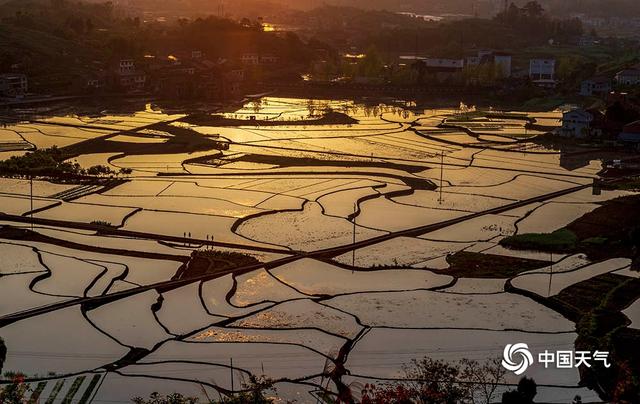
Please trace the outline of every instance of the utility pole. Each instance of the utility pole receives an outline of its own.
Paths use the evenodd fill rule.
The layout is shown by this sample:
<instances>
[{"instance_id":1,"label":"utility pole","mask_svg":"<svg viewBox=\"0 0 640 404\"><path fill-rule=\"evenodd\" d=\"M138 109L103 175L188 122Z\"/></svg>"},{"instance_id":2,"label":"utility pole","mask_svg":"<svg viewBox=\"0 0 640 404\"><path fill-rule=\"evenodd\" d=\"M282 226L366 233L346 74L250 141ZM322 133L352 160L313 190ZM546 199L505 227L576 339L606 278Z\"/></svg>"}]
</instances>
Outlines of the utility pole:
<instances>
[{"instance_id":1,"label":"utility pole","mask_svg":"<svg viewBox=\"0 0 640 404\"><path fill-rule=\"evenodd\" d=\"M553 267L554 263L553 258L553 254L551 251L550 256L551 264L550 269L550 273L548 289L548 297L550 297L551 287L552 283Z\"/></svg>"},{"instance_id":2,"label":"utility pole","mask_svg":"<svg viewBox=\"0 0 640 404\"><path fill-rule=\"evenodd\" d=\"M443 177L444 157L444 151L441 151L441 161L440 180L439 199L439 204L441 205L443 201Z\"/></svg>"},{"instance_id":3,"label":"utility pole","mask_svg":"<svg viewBox=\"0 0 640 404\"><path fill-rule=\"evenodd\" d=\"M230 358L230 362L231 378L231 390L233 394L235 392L234 385L234 376L233 369L234 371L233 364L233 358Z\"/></svg>"},{"instance_id":4,"label":"utility pole","mask_svg":"<svg viewBox=\"0 0 640 404\"><path fill-rule=\"evenodd\" d=\"M34 208L33 205L33 177L34 176L30 175L30 214L31 228L32 232L34 230L33 213Z\"/></svg>"},{"instance_id":5,"label":"utility pole","mask_svg":"<svg viewBox=\"0 0 640 404\"><path fill-rule=\"evenodd\" d=\"M353 226L353 239L352 260L352 271L353 273L353 268L355 268L355 258L356 250L355 252L356 236L356 227L357 207L357 203L354 203L354 207Z\"/></svg>"}]
</instances>

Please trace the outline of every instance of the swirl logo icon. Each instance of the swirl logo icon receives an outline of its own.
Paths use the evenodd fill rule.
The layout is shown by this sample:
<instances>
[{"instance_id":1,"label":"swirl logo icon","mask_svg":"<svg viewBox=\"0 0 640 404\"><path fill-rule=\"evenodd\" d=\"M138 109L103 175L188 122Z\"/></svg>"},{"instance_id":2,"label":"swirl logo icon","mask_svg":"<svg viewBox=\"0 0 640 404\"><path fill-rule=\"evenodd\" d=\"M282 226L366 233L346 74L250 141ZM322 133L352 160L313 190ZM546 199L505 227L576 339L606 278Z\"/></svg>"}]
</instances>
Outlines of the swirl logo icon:
<instances>
[{"instance_id":1,"label":"swirl logo icon","mask_svg":"<svg viewBox=\"0 0 640 404\"><path fill-rule=\"evenodd\" d=\"M506 369L513 372L517 375L522 375L533 362L533 357L527 344L523 343L518 343L514 344L506 344L503 354L502 366Z\"/></svg>"}]
</instances>

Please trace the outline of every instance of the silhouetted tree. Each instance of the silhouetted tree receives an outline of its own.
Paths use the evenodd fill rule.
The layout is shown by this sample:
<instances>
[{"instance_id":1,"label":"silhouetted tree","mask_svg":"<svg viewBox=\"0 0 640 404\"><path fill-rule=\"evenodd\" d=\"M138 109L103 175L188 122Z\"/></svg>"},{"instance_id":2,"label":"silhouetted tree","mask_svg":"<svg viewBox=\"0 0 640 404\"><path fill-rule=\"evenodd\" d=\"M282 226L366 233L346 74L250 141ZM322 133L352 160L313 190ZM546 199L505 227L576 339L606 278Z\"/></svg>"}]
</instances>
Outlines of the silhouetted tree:
<instances>
[{"instance_id":1,"label":"silhouetted tree","mask_svg":"<svg viewBox=\"0 0 640 404\"><path fill-rule=\"evenodd\" d=\"M528 17L533 18L538 18L542 17L545 11L541 4L536 1L530 1L524 5L522 9L523 11Z\"/></svg>"},{"instance_id":2,"label":"silhouetted tree","mask_svg":"<svg viewBox=\"0 0 640 404\"><path fill-rule=\"evenodd\" d=\"M394 383L388 383L380 385L366 385L362 393L362 404L382 404L391 403L402 404L407 403L442 404L465 403L469 402L480 403L492 403L497 387L504 379L505 372L501 365L500 360L492 360L485 362L480 362L469 360L463 360L458 363L448 363L425 358L420 360L414 360L408 365L404 366L405 375L404 379Z\"/></svg>"},{"instance_id":3,"label":"silhouetted tree","mask_svg":"<svg viewBox=\"0 0 640 404\"><path fill-rule=\"evenodd\" d=\"M518 384L517 390L513 390L503 393L502 400L502 404L531 404L534 402L533 400L537 394L537 385L535 381L531 378L523 377Z\"/></svg>"},{"instance_id":4,"label":"silhouetted tree","mask_svg":"<svg viewBox=\"0 0 640 404\"><path fill-rule=\"evenodd\" d=\"M7 350L3 340L0 337L0 375L2 372L3 366L6 359L6 356Z\"/></svg>"},{"instance_id":5,"label":"silhouetted tree","mask_svg":"<svg viewBox=\"0 0 640 404\"><path fill-rule=\"evenodd\" d=\"M11 374L5 376L12 379L12 383L6 385L0 389L0 403L5 404L23 404L26 402L26 398L27 394L30 390L29 386L25 382L25 376L20 373Z\"/></svg>"}]
</instances>

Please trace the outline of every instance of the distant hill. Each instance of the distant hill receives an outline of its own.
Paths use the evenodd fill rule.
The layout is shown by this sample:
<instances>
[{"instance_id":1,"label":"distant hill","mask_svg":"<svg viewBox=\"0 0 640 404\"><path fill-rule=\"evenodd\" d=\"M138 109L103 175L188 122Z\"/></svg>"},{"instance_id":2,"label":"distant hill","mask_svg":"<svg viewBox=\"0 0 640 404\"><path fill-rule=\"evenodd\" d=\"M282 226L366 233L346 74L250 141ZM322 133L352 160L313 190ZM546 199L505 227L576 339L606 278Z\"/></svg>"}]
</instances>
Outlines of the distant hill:
<instances>
[{"instance_id":1,"label":"distant hill","mask_svg":"<svg viewBox=\"0 0 640 404\"><path fill-rule=\"evenodd\" d=\"M222 12L239 17L254 17L260 15L267 16L280 12L284 9L308 10L327 5L346 6L374 10L384 10L398 12L411 12L419 14L440 15L444 14L477 15L484 17L493 16L504 7L505 0L127 0L127 2L114 2L122 5L129 4L147 11L169 11L173 13L204 14L214 14ZM640 14L640 1L636 0L538 0L551 14L560 17L566 17L572 14L584 14L597 17L627 17ZM521 6L531 0L506 0ZM94 2L100 2L105 0L88 0ZM0 0L0 4L6 0Z\"/></svg>"}]
</instances>

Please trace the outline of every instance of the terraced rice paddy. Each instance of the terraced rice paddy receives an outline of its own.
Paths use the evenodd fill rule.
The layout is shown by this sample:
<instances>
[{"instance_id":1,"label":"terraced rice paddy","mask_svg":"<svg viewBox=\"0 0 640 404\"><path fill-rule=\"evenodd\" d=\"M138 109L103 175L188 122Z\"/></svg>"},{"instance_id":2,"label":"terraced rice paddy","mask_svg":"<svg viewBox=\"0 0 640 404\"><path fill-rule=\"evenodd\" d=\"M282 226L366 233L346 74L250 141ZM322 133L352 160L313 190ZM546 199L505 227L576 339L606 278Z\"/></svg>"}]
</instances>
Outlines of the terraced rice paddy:
<instances>
[{"instance_id":1,"label":"terraced rice paddy","mask_svg":"<svg viewBox=\"0 0 640 404\"><path fill-rule=\"evenodd\" d=\"M579 168L565 168L559 150L542 149L530 141L538 132L525 130L523 118L493 118L488 121L466 120L451 110L408 111L390 106L363 107L352 102L265 98L227 114L224 118L274 120L280 125L203 126L176 121L183 116L163 114L149 109L130 116L58 117L9 127L0 132L0 142L27 142L39 148L73 146L81 151L87 140L108 136L106 141L153 147L153 153L79 153L73 160L86 167L100 163L134 170L120 186L73 191L75 186L36 178L32 207L28 180L0 179L0 276L0 334L9 349L4 371L25 371L35 397L50 403L116 403L155 392L195 395L228 391L252 374L273 377L281 397L314 404L320 391L336 392L329 369L345 366L345 384L400 376L402 364L426 355L439 360L486 359L500 356L505 343L526 342L533 348L573 349L577 325L553 310L506 287L507 283L543 297L554 296L572 285L609 272L633 278L628 259L591 262L584 256L506 250L498 244L502 238L519 233L555 231L597 207L597 203L622 195L616 191L594 196L590 187L601 166L599 161L587 161ZM451 256L463 252L541 261L541 268L514 275L475 276L474 269L454 266ZM576 368L550 374L534 366L530 374L541 385L537 401L564 402L579 393L585 402L598 399L595 393L580 387ZM213 250L242 253L257 259L261 264L189 275L183 271L193 252ZM223 141L229 149L161 151L174 135L148 127L159 123ZM298 126L294 122L327 105L359 121L355 124ZM558 113L531 115L543 125L557 125ZM638 302L624 312L638 328ZM437 127L445 120L454 127Z\"/></svg>"}]
</instances>

